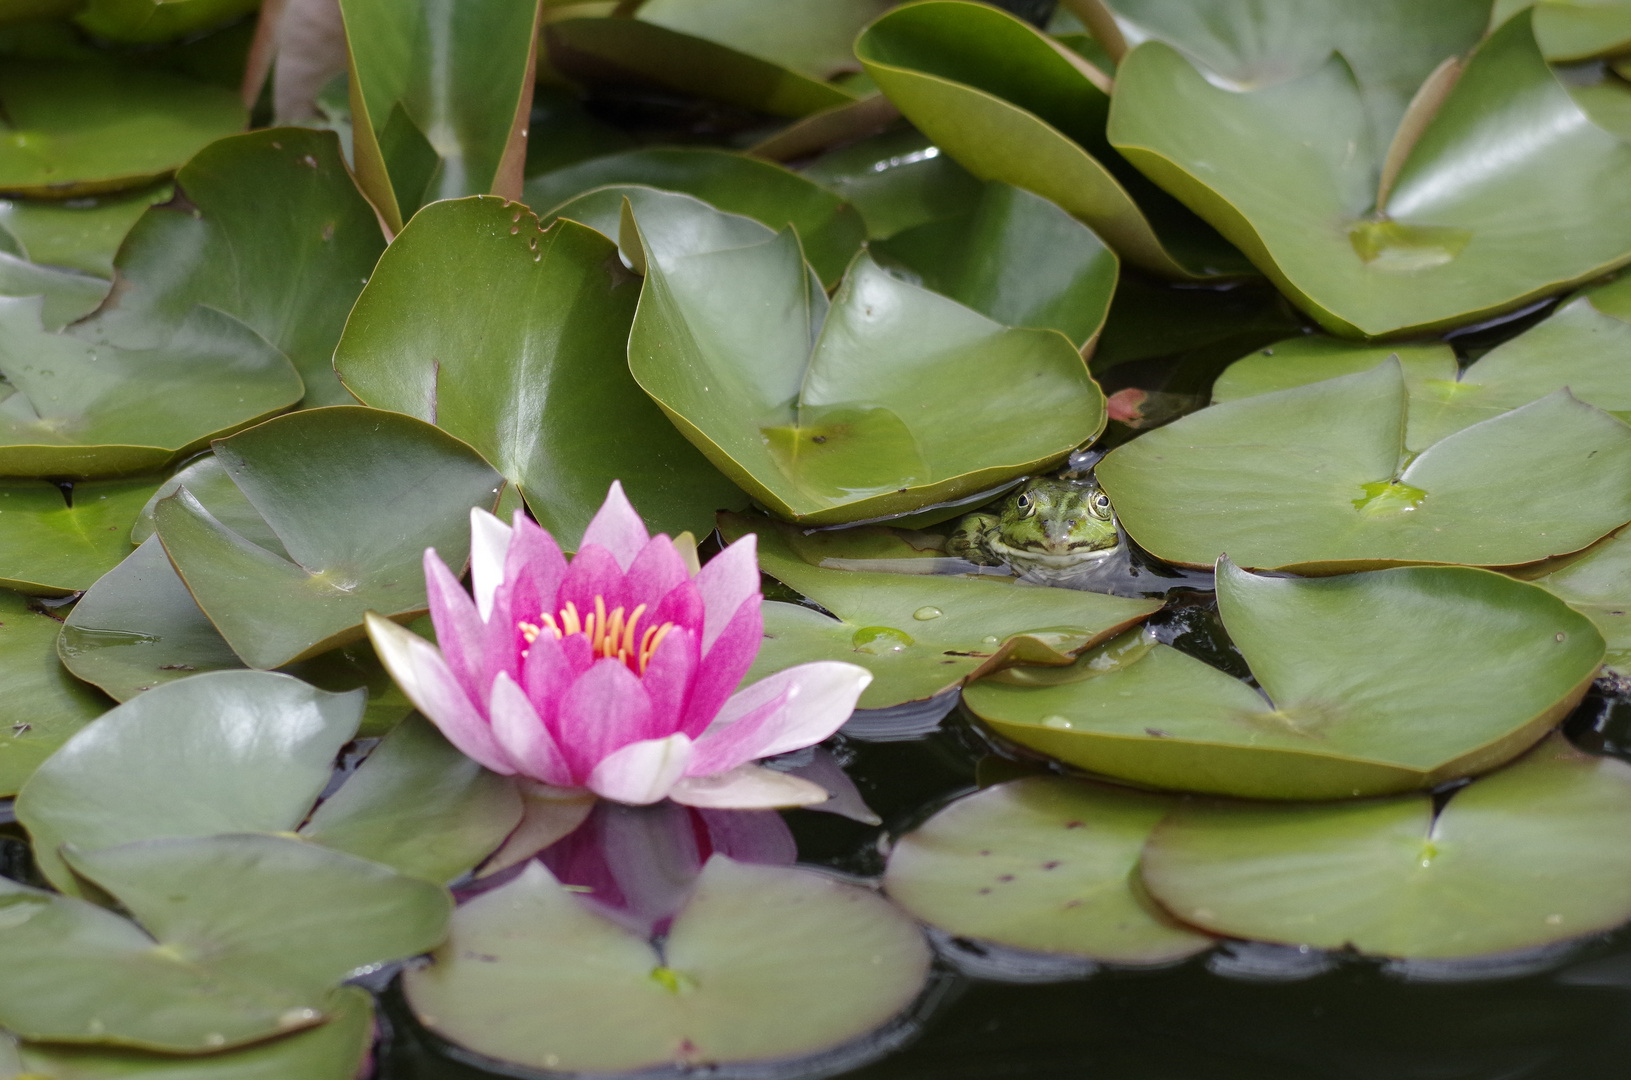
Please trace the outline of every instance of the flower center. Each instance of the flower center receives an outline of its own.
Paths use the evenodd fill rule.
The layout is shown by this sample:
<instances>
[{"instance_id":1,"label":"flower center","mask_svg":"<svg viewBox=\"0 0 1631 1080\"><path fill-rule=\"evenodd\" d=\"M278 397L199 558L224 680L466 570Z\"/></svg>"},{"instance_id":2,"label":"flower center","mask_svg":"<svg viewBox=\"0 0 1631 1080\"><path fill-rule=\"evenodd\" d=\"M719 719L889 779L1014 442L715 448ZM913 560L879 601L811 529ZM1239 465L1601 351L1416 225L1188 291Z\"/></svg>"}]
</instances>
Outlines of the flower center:
<instances>
[{"instance_id":1,"label":"flower center","mask_svg":"<svg viewBox=\"0 0 1631 1080\"><path fill-rule=\"evenodd\" d=\"M580 634L588 639L594 657L617 659L639 674L643 674L651 658L674 624L669 622L640 630L639 623L648 606L644 604L638 605L625 618L625 609L619 605L608 614L603 597L595 596L593 611L581 615L571 600L555 615L541 614L541 625L518 621L517 629L530 645L546 628L557 640Z\"/></svg>"}]
</instances>

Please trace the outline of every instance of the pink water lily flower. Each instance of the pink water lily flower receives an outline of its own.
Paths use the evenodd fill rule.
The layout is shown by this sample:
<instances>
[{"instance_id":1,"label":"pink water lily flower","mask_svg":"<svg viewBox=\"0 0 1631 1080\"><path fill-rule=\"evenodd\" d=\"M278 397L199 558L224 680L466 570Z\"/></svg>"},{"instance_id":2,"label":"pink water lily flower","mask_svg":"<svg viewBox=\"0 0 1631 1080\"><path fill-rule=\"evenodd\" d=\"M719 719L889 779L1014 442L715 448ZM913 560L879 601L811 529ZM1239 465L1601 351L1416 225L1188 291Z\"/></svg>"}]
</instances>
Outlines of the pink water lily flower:
<instances>
[{"instance_id":1,"label":"pink water lily flower","mask_svg":"<svg viewBox=\"0 0 1631 1080\"><path fill-rule=\"evenodd\" d=\"M742 808L806 805L826 800L827 792L815 783L753 764L755 760L809 746L829 737L849 716L871 673L847 662L817 662L791 667L737 691L760 646L763 630L755 536L740 538L698 571L666 535L651 536L615 481L570 564L547 532L518 512L511 527L485 511L472 511L472 597L432 549L424 555L430 609L440 648L372 612L367 627L381 660L416 707L436 724L452 744L488 769L561 787L586 788L613 801L642 806L665 798L697 807Z\"/></svg>"}]
</instances>

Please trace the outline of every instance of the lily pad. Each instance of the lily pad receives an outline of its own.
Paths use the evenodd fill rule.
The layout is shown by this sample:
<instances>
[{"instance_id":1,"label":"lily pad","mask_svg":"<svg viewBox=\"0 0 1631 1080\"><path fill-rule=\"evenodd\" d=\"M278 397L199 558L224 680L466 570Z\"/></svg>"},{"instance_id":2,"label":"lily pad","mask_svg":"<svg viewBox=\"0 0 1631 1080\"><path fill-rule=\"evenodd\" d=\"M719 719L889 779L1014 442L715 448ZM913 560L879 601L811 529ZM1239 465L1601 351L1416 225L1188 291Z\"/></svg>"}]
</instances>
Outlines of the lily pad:
<instances>
[{"instance_id":1,"label":"lily pad","mask_svg":"<svg viewBox=\"0 0 1631 1080\"><path fill-rule=\"evenodd\" d=\"M98 39L124 44L154 44L192 37L234 21L255 10L257 0L88 0L74 20Z\"/></svg>"},{"instance_id":2,"label":"lily pad","mask_svg":"<svg viewBox=\"0 0 1631 1080\"><path fill-rule=\"evenodd\" d=\"M421 555L434 546L451 566L462 567L469 554L469 509L493 507L503 482L468 446L427 423L399 414L355 407L338 407L293 413L216 444L215 453L264 520L280 536L289 558L270 552L228 529L185 489L157 504L155 522L166 552L201 609L248 666L270 670L363 638L362 615L371 610L403 621L427 609Z\"/></svg>"},{"instance_id":3,"label":"lily pad","mask_svg":"<svg viewBox=\"0 0 1631 1080\"><path fill-rule=\"evenodd\" d=\"M1429 795L1321 806L1288 807L1200 802L1187 803L1155 831L1144 854L1143 878L1155 897L1185 921L1230 936L1399 957L1457 958L1520 950L1615 927L1631 917L1631 854L1620 840L1631 821L1631 765L1581 754L1557 735L1516 764L1455 792L1437 813Z\"/></svg>"},{"instance_id":4,"label":"lily pad","mask_svg":"<svg viewBox=\"0 0 1631 1080\"><path fill-rule=\"evenodd\" d=\"M243 130L248 115L234 92L161 72L103 62L35 61L8 59L0 76L0 101L12 130L0 152L0 192L65 198L137 187L170 174L210 141Z\"/></svg>"},{"instance_id":5,"label":"lily pad","mask_svg":"<svg viewBox=\"0 0 1631 1080\"><path fill-rule=\"evenodd\" d=\"M128 231L151 204L168 201L174 189L165 182L144 189L71 200L71 205L60 200L36 199L0 199L0 225L22 244L19 253L36 263L72 269L105 278L113 276L115 254Z\"/></svg>"},{"instance_id":6,"label":"lily pad","mask_svg":"<svg viewBox=\"0 0 1631 1080\"><path fill-rule=\"evenodd\" d=\"M1621 529L1563 567L1536 579L1532 582L1552 593L1589 618L1605 638L1608 648L1604 663L1608 670L1624 675L1631 674L1631 529Z\"/></svg>"},{"instance_id":7,"label":"lily pad","mask_svg":"<svg viewBox=\"0 0 1631 1080\"><path fill-rule=\"evenodd\" d=\"M654 531L708 533L715 509L741 506L746 500L663 416L630 376L624 353L640 283L622 267L614 244L573 221L562 221L541 232L537 218L520 205L484 197L428 207L394 242L358 303L335 355L335 366L350 391L367 404L417 416L468 442L520 488L536 518L570 548L576 545L613 479L620 479Z\"/></svg>"},{"instance_id":8,"label":"lily pad","mask_svg":"<svg viewBox=\"0 0 1631 1080\"><path fill-rule=\"evenodd\" d=\"M807 870L740 864L716 855L704 868L690 900L675 918L659 955L649 942L579 904L538 862L530 863L516 880L463 904L454 917L452 936L430 965L404 973L406 996L421 1022L440 1035L487 1057L529 1068L577 1072L618 1072L662 1065L755 1062L813 1054L841 1045L886 1023L915 999L928 975L930 955L922 936L910 920L874 893Z\"/></svg>"},{"instance_id":9,"label":"lily pad","mask_svg":"<svg viewBox=\"0 0 1631 1080\"><path fill-rule=\"evenodd\" d=\"M1406 385L1399 364L1390 360L1368 372L1213 406L1114 449L1097 466L1096 474L1113 501L1123 527L1142 547L1168 562L1207 567L1224 551L1241 566L1327 573L1406 563L1438 562L1511 567L1582 549L1631 518L1631 432L1623 422L1560 391L1457 432L1411 455L1405 449Z\"/></svg>"},{"instance_id":10,"label":"lily pad","mask_svg":"<svg viewBox=\"0 0 1631 1080\"><path fill-rule=\"evenodd\" d=\"M720 528L728 539L756 532L760 569L834 613L837 620L801 605L773 602L764 605L765 637L748 679L756 679L795 664L817 659L843 660L866 667L875 676L858 701L861 708L880 708L930 698L969 679L1016 662L1059 665L1158 610L1160 601L1137 600L1074 590L1019 584L1004 580L827 569L806 563L787 541L791 528L737 515L721 515Z\"/></svg>"},{"instance_id":11,"label":"lily pad","mask_svg":"<svg viewBox=\"0 0 1631 1080\"><path fill-rule=\"evenodd\" d=\"M354 737L362 707L361 693L330 694L286 675L260 672L215 672L155 688L106 713L100 722L84 730L37 771L15 804L18 818L29 830L41 871L61 891L78 894L78 883L57 854L64 843L89 851L145 839L253 832L288 833L300 825L327 784L339 749Z\"/></svg>"},{"instance_id":12,"label":"lily pad","mask_svg":"<svg viewBox=\"0 0 1631 1080\"><path fill-rule=\"evenodd\" d=\"M277 554L288 556L281 540L235 483L225 466L212 452L201 455L174 473L158 487L142 508L130 532L130 543L140 544L156 533L155 514L158 503L184 487L222 524L254 543Z\"/></svg>"},{"instance_id":13,"label":"lily pad","mask_svg":"<svg viewBox=\"0 0 1631 1080\"><path fill-rule=\"evenodd\" d=\"M0 482L0 586L36 595L63 596L86 589L130 554L130 528L144 504L158 486L158 477L146 477L129 480L82 481L73 485L70 493L47 481Z\"/></svg>"},{"instance_id":14,"label":"lily pad","mask_svg":"<svg viewBox=\"0 0 1631 1080\"><path fill-rule=\"evenodd\" d=\"M884 238L910 227L970 212L982 194L983 184L917 130L909 129L868 137L826 153L802 169L803 174L835 192L861 214L871 238Z\"/></svg>"},{"instance_id":15,"label":"lily pad","mask_svg":"<svg viewBox=\"0 0 1631 1080\"><path fill-rule=\"evenodd\" d=\"M570 76L594 82L630 82L650 84L776 116L799 117L855 101L858 96L826 80L844 60L854 61L839 51L886 4L883 0L784 0L773 9L739 0L658 0L642 5L635 18L564 18L547 23L544 34L552 63Z\"/></svg>"},{"instance_id":16,"label":"lily pad","mask_svg":"<svg viewBox=\"0 0 1631 1080\"><path fill-rule=\"evenodd\" d=\"M540 7L536 0L466 0L456 6L383 0L341 0L350 68L350 103L357 181L394 233L423 205L436 200L488 193L518 198L526 154L526 122L531 106Z\"/></svg>"},{"instance_id":17,"label":"lily pad","mask_svg":"<svg viewBox=\"0 0 1631 1080\"><path fill-rule=\"evenodd\" d=\"M919 918L954 935L1036 952L1074 955L1108 963L1135 965L1171 963L1210 948L1212 939L1174 921L1133 887L1140 855L1151 830L1176 806L1175 799L1059 778L1029 778L1001 784L957 800L896 841L890 853L884 886L892 899Z\"/></svg>"},{"instance_id":18,"label":"lily pad","mask_svg":"<svg viewBox=\"0 0 1631 1080\"><path fill-rule=\"evenodd\" d=\"M335 134L296 128L275 128L219 140L198 154L175 177L181 198L151 209L135 224L116 262L121 287L105 309L79 331L89 339L129 343L162 338L187 317L194 304L204 304L241 320L289 357L305 382L304 406L353 403L333 373L332 356L346 317L386 244L374 212L352 182Z\"/></svg>"},{"instance_id":19,"label":"lily pad","mask_svg":"<svg viewBox=\"0 0 1631 1080\"><path fill-rule=\"evenodd\" d=\"M299 1077L303 1080L352 1080L365 1063L373 1042L374 1022L372 999L364 990L346 986L334 991L324 1005L325 1022L315 1027L233 1051L189 1058L138 1051L75 1047L38 1043L5 1048L6 1036L0 1036L0 1076L7 1080L126 1080L267 1080L272 1077ZM5 1072L11 1064L22 1076Z\"/></svg>"},{"instance_id":20,"label":"lily pad","mask_svg":"<svg viewBox=\"0 0 1631 1080\"><path fill-rule=\"evenodd\" d=\"M56 661L53 647L60 625L57 619L15 592L0 591L0 695L7 703L4 722L0 724L0 797L14 795L39 765L76 732L109 707L108 700L92 688L76 681Z\"/></svg>"},{"instance_id":21,"label":"lily pad","mask_svg":"<svg viewBox=\"0 0 1631 1080\"><path fill-rule=\"evenodd\" d=\"M1108 79L1063 46L1021 20L994 7L957 0L932 0L895 9L869 26L856 43L856 53L880 88L918 129L980 179L1001 180L1044 196L1085 222L1128 263L1166 277L1195 278L1251 272L1245 260L1205 224L1134 169L1106 141L1104 123L1110 107Z\"/></svg>"},{"instance_id":22,"label":"lily pad","mask_svg":"<svg viewBox=\"0 0 1631 1080\"><path fill-rule=\"evenodd\" d=\"M1084 352L1091 348L1104 324L1117 283L1119 261L1094 233L1047 200L1011 185L992 181L971 213L912 227L868 247L884 266L905 271L910 279L1004 325L1059 330Z\"/></svg>"},{"instance_id":23,"label":"lily pad","mask_svg":"<svg viewBox=\"0 0 1631 1080\"><path fill-rule=\"evenodd\" d=\"M77 272L39 265L13 254L0 252L0 296L17 297L42 296L41 321L46 330L56 331L96 310L108 292L111 283L103 279Z\"/></svg>"},{"instance_id":24,"label":"lily pad","mask_svg":"<svg viewBox=\"0 0 1631 1080\"><path fill-rule=\"evenodd\" d=\"M1057 331L1009 329L943 296L893 278L864 253L858 256L829 306L790 229L778 234L745 219L728 217L682 195L669 195L664 210L632 214L629 237L647 277L629 341L629 364L636 380L719 469L777 514L811 524L832 524L910 512L977 494L1060 461L1074 448L1095 438L1104 423L1103 398L1070 341Z\"/></svg>"},{"instance_id":25,"label":"lily pad","mask_svg":"<svg viewBox=\"0 0 1631 1080\"><path fill-rule=\"evenodd\" d=\"M223 436L285 409L302 398L301 379L283 354L234 317L204 306L193 307L162 341L95 343L72 332L49 334L40 324L41 298L0 298L0 374L17 392L0 402L0 473L12 476L93 477L156 471Z\"/></svg>"},{"instance_id":26,"label":"lily pad","mask_svg":"<svg viewBox=\"0 0 1631 1080\"><path fill-rule=\"evenodd\" d=\"M194 1053L222 1050L321 1023L332 987L359 968L420 953L442 939L452 904L445 890L360 859L300 841L260 834L143 841L95 852L68 851L74 870L118 901L135 922L92 904L0 880L0 908L9 916L0 932L0 953L9 975L0 991L0 1023L26 1039L107 1044Z\"/></svg>"},{"instance_id":27,"label":"lily pad","mask_svg":"<svg viewBox=\"0 0 1631 1080\"><path fill-rule=\"evenodd\" d=\"M522 197L546 221L562 215L596 228L615 241L618 236L620 202L614 203L608 221L592 222L566 212L563 205L595 189L613 185L640 185L692 195L723 211L750 217L775 230L792 224L805 244L806 256L827 285L836 283L866 237L866 229L857 211L817 183L769 161L715 149L659 147L598 157L527 180Z\"/></svg>"},{"instance_id":28,"label":"lily pad","mask_svg":"<svg viewBox=\"0 0 1631 1080\"><path fill-rule=\"evenodd\" d=\"M1603 656L1603 639L1587 619L1536 587L1492 572L1463 567L1409 567L1318 579L1256 576L1223 561L1217 568L1218 601L1225 627L1262 688L1262 695L1219 670L1163 644L1108 664L1086 660L1065 672L1046 672L1048 685L1017 686L983 681L964 690L964 701L978 716L1007 738L1091 771L1160 788L1275 799L1319 799L1409 791L1489 770L1519 755L1570 711L1590 686Z\"/></svg>"},{"instance_id":29,"label":"lily pad","mask_svg":"<svg viewBox=\"0 0 1631 1080\"><path fill-rule=\"evenodd\" d=\"M1517 0L1495 0L1490 16L1490 25L1497 26L1525 7L1532 8L1536 41L1547 59L1556 62L1578 61L1598 56L1621 54L1631 49L1631 5L1619 0Z\"/></svg>"},{"instance_id":30,"label":"lily pad","mask_svg":"<svg viewBox=\"0 0 1631 1080\"><path fill-rule=\"evenodd\" d=\"M1141 170L1207 218L1290 298L1334 334L1350 337L1419 333L1476 321L1590 279L1631 259L1631 195L1619 179L1631 165L1631 145L1593 123L1539 54L1526 14L1514 17L1481 44L1441 103L1429 92L1401 124L1402 136L1374 136L1360 84L1340 55L1303 77L1269 86L1230 90L1216 84L1167 44L1146 41L1120 64L1108 139Z\"/></svg>"},{"instance_id":31,"label":"lily pad","mask_svg":"<svg viewBox=\"0 0 1631 1080\"><path fill-rule=\"evenodd\" d=\"M1397 349L1409 394L1406 446L1427 447L1457 431L1539 399L1565 386L1574 397L1624 419L1631 419L1631 380L1626 379L1626 356L1631 353L1631 325L1599 311L1588 297L1579 297L1560 308L1555 314L1490 351L1462 372L1447 345L1405 346ZM1279 344L1230 366L1214 389L1214 401L1235 399L1370 369L1390 352L1386 346L1359 346L1329 338L1310 337Z\"/></svg>"}]
</instances>

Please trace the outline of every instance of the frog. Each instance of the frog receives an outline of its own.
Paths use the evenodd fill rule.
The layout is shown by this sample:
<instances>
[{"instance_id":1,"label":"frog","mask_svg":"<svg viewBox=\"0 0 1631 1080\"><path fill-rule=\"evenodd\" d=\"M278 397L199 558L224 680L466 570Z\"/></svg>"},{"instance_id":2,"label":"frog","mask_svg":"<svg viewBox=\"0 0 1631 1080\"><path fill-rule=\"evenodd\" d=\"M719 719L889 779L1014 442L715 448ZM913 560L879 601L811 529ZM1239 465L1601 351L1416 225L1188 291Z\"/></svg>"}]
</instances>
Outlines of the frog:
<instances>
[{"instance_id":1,"label":"frog","mask_svg":"<svg viewBox=\"0 0 1631 1080\"><path fill-rule=\"evenodd\" d=\"M947 539L944 553L983 566L1006 566L1023 579L1042 584L1063 584L1100 566L1123 548L1121 533L1108 496L1090 475L1041 476L1026 481L993 507L963 516Z\"/></svg>"}]
</instances>

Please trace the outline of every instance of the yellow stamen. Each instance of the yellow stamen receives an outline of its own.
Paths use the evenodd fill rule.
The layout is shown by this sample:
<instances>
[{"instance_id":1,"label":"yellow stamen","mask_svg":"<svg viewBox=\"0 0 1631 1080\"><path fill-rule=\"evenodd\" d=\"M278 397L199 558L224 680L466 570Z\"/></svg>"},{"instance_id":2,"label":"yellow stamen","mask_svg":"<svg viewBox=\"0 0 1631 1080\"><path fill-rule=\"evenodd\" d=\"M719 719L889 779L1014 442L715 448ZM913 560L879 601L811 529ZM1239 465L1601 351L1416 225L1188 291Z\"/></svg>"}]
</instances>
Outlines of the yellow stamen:
<instances>
[{"instance_id":1,"label":"yellow stamen","mask_svg":"<svg viewBox=\"0 0 1631 1080\"><path fill-rule=\"evenodd\" d=\"M574 603L569 601L556 615L540 614L540 624L517 622L517 629L529 645L535 642L546 627L558 641L574 634L586 636L593 656L616 659L643 674L659 645L673 627L672 622L640 630L639 623L647 608L645 604L638 605L625 619L625 609L620 606L608 613L603 596L596 596L593 611L581 617Z\"/></svg>"},{"instance_id":2,"label":"yellow stamen","mask_svg":"<svg viewBox=\"0 0 1631 1080\"><path fill-rule=\"evenodd\" d=\"M530 644L536 641L541 629L539 626L525 622L518 622L517 627L526 641ZM545 615L544 619L550 622L549 616Z\"/></svg>"}]
</instances>

